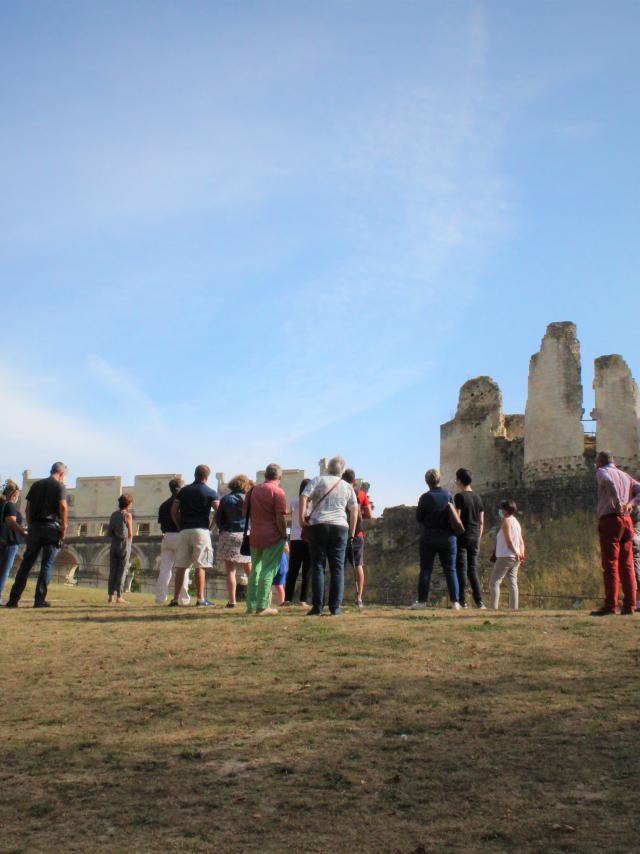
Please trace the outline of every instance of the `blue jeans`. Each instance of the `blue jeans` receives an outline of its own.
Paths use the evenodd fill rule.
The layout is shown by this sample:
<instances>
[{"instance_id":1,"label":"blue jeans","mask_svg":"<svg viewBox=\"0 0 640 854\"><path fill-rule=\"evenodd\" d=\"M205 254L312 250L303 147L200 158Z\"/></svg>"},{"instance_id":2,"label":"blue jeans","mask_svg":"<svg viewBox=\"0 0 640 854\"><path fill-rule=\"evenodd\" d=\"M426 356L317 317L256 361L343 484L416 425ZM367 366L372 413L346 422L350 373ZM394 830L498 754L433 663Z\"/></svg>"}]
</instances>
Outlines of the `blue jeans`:
<instances>
[{"instance_id":1,"label":"blue jeans","mask_svg":"<svg viewBox=\"0 0 640 854\"><path fill-rule=\"evenodd\" d=\"M331 524L316 524L308 527L312 580L312 595L313 611L321 613L324 606L325 566L328 559L330 573L329 608L332 614L338 613L342 602L344 590L344 566L346 549L348 538L348 527Z\"/></svg>"},{"instance_id":2,"label":"blue jeans","mask_svg":"<svg viewBox=\"0 0 640 854\"><path fill-rule=\"evenodd\" d=\"M20 545L14 544L9 544L0 550L0 597L1 599L5 585L10 574Z\"/></svg>"},{"instance_id":3,"label":"blue jeans","mask_svg":"<svg viewBox=\"0 0 640 854\"><path fill-rule=\"evenodd\" d=\"M418 601L426 603L428 599L430 583L435 557L439 557L445 577L449 596L451 602L457 602L459 595L458 581L456 573L456 556L457 546L456 535L430 531L427 535L423 535L420 540L420 573L418 587Z\"/></svg>"},{"instance_id":4,"label":"blue jeans","mask_svg":"<svg viewBox=\"0 0 640 854\"><path fill-rule=\"evenodd\" d=\"M20 565L16 573L8 603L17 605L26 586L29 574L36 562L40 552L42 550L41 566L37 581L34 602L37 606L46 600L48 585L52 576L56 558L59 550L57 546L60 534L58 526L54 524L32 522L29 526L29 530L26 548Z\"/></svg>"}]
</instances>

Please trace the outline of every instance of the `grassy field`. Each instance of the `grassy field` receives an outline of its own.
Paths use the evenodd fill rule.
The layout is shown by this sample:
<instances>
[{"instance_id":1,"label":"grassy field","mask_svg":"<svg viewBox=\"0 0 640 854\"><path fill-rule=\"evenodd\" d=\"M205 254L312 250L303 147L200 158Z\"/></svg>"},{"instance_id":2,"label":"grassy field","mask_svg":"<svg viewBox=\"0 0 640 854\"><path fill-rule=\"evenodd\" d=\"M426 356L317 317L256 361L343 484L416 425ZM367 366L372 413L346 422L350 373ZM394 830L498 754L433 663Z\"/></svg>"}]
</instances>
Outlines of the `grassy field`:
<instances>
[{"instance_id":1,"label":"grassy field","mask_svg":"<svg viewBox=\"0 0 640 854\"><path fill-rule=\"evenodd\" d=\"M276 618L248 618L239 612L158 608L149 597L132 595L129 608L107 607L104 592L52 587L48 612L25 607L0 613L2 694L0 778L0 851L5 852L396 852L406 854L447 851L620 852L638 851L638 668L640 621L637 617L589 618L585 612L418 612L381 608L336 618L305 619L297 607Z\"/></svg>"}]
</instances>

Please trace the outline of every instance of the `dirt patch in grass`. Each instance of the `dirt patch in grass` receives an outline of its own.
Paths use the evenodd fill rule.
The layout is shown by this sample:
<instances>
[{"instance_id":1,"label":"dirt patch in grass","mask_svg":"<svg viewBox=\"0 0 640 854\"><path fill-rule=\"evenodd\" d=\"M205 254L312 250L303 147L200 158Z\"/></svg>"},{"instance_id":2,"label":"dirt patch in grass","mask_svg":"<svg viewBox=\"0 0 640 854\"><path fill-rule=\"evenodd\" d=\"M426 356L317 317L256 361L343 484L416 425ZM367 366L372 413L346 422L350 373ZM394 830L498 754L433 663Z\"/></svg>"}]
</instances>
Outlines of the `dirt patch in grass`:
<instances>
[{"instance_id":1,"label":"dirt patch in grass","mask_svg":"<svg viewBox=\"0 0 640 854\"><path fill-rule=\"evenodd\" d=\"M306 620L296 607L269 621L222 611L170 610L153 605L149 597L135 596L128 610L102 607L102 593L53 588L51 611L16 610L0 612L2 692L0 779L1 848L2 852L103 851L180 852L336 852L345 850L415 854L446 851L633 851L637 792L637 685L639 620L620 617L589 621L584 612L481 613L413 612L379 608L334 619Z\"/></svg>"}]
</instances>

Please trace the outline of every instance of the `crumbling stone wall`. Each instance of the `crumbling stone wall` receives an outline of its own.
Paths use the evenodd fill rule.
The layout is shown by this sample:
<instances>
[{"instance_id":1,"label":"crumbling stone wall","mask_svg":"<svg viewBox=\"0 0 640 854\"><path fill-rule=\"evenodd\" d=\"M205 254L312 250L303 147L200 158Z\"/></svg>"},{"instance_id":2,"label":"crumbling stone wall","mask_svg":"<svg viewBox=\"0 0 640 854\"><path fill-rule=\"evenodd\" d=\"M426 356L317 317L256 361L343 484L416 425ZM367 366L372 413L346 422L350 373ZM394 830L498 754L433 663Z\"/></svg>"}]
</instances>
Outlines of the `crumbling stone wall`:
<instances>
[{"instance_id":1,"label":"crumbling stone wall","mask_svg":"<svg viewBox=\"0 0 640 854\"><path fill-rule=\"evenodd\" d=\"M595 392L595 406L591 417L597 420L596 445L598 451L608 451L614 453L619 465L637 475L640 471L639 449L640 441L640 393L626 362L620 355L609 355L596 358L593 387Z\"/></svg>"},{"instance_id":2,"label":"crumbling stone wall","mask_svg":"<svg viewBox=\"0 0 640 854\"><path fill-rule=\"evenodd\" d=\"M583 415L583 392L581 380L580 347L577 337L575 324L568 322L549 323L539 352L531 357L530 364L527 401L525 413L524 464L524 480L528 483L568 476L583 474L586 467L584 455L584 433L581 420Z\"/></svg>"},{"instance_id":3,"label":"crumbling stone wall","mask_svg":"<svg viewBox=\"0 0 640 854\"><path fill-rule=\"evenodd\" d=\"M488 376L480 376L465 383L460 390L458 405L455 418L441 426L441 456L440 465L443 484L449 488L454 486L455 472L460 466L472 470L475 485L479 488L496 488L521 479L523 460L524 430L524 418L520 415L504 415L502 409L502 395L496 382Z\"/></svg>"}]
</instances>

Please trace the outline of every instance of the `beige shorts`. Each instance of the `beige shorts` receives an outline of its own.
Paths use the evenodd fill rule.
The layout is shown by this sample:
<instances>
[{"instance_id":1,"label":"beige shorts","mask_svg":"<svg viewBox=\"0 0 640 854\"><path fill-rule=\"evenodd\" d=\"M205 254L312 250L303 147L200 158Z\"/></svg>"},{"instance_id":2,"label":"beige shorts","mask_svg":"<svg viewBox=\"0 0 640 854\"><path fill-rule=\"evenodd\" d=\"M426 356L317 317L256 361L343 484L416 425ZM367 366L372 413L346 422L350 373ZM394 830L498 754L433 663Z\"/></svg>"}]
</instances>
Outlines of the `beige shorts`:
<instances>
[{"instance_id":1,"label":"beige shorts","mask_svg":"<svg viewBox=\"0 0 640 854\"><path fill-rule=\"evenodd\" d=\"M184 568L192 565L197 568L211 568L213 564L213 553L211 537L209 530L199 529L186 529L179 532L174 566L178 568Z\"/></svg>"}]
</instances>

